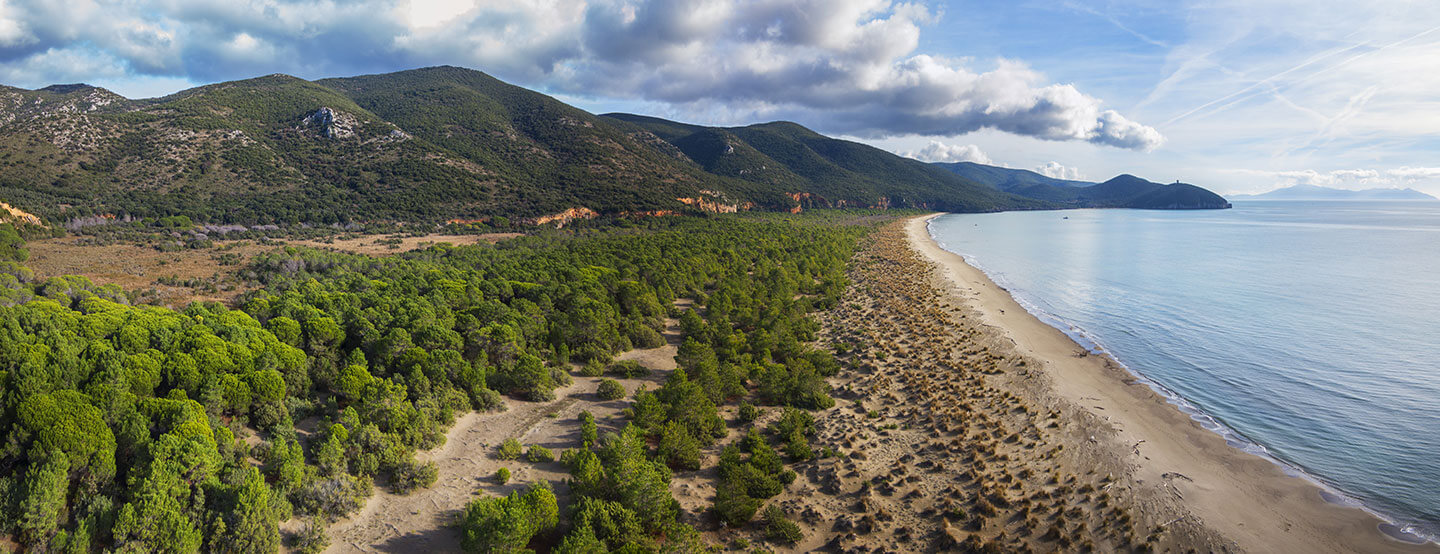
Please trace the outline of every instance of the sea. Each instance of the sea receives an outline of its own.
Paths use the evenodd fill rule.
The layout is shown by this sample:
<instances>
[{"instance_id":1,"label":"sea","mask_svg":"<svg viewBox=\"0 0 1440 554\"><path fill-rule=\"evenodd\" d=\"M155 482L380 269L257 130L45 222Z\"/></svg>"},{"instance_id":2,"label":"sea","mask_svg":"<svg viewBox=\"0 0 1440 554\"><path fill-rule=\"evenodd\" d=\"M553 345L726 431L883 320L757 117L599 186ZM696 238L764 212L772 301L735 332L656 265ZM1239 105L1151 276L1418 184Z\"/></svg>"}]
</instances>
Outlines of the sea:
<instances>
[{"instance_id":1,"label":"sea","mask_svg":"<svg viewBox=\"0 0 1440 554\"><path fill-rule=\"evenodd\" d=\"M1327 501L1359 506L1390 522L1383 530L1407 541L1440 538L1440 203L1239 201L1233 209L1192 211L1078 210L945 215L932 220L929 231L943 249L959 254L1013 294L1030 312L1094 351L1108 353L1202 424L1225 437L1232 446L1272 459L1288 472L1320 483Z\"/></svg>"}]
</instances>

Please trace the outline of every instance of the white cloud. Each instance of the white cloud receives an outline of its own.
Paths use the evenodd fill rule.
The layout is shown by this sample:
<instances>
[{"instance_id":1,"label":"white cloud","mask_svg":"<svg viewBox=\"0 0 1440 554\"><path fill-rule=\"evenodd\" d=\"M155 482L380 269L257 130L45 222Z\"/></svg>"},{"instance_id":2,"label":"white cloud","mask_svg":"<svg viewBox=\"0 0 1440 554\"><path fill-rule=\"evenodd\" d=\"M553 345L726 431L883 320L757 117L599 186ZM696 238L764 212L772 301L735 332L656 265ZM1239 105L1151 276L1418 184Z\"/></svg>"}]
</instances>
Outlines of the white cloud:
<instances>
[{"instance_id":1,"label":"white cloud","mask_svg":"<svg viewBox=\"0 0 1440 554\"><path fill-rule=\"evenodd\" d=\"M1386 174L1394 178L1408 180L1440 180L1440 167L1402 167L1388 170L1387 169Z\"/></svg>"},{"instance_id":2,"label":"white cloud","mask_svg":"<svg viewBox=\"0 0 1440 554\"><path fill-rule=\"evenodd\" d=\"M1055 161L1051 161L1041 166L1034 168L1034 171L1041 174L1055 179L1076 180L1082 180L1083 176L1078 168L1070 167L1065 166Z\"/></svg>"},{"instance_id":3,"label":"white cloud","mask_svg":"<svg viewBox=\"0 0 1440 554\"><path fill-rule=\"evenodd\" d=\"M43 72L51 76L53 80L47 84L66 84L99 79L114 79L125 75L123 61L103 52L98 52L82 47L48 49L29 56L17 63L9 64L0 64L0 82L22 82L33 74Z\"/></svg>"},{"instance_id":4,"label":"white cloud","mask_svg":"<svg viewBox=\"0 0 1440 554\"><path fill-rule=\"evenodd\" d=\"M729 113L744 119L791 117L829 132L873 138L903 135L954 136L987 128L1052 141L1071 141L1148 151L1164 142L1160 132L1125 117L1070 84L1053 84L1021 61L997 60L980 69L974 60L933 56L918 51L923 30L942 17L924 3L883 0L556 0L543 1L471 0L435 3L416 0L362 0L341 3L330 0L135 0L121 3L2 0L0 12L0 65L28 68L11 83L38 86L54 74L31 60L52 49L93 48L116 62L114 67L134 75L208 81L287 71L303 77L335 76L443 64L466 65L560 94L664 103L688 113Z\"/></svg>"},{"instance_id":5,"label":"white cloud","mask_svg":"<svg viewBox=\"0 0 1440 554\"><path fill-rule=\"evenodd\" d=\"M24 27L10 6L5 1L0 0L0 48L19 46L35 40Z\"/></svg>"},{"instance_id":6,"label":"white cloud","mask_svg":"<svg viewBox=\"0 0 1440 554\"><path fill-rule=\"evenodd\" d=\"M962 145L956 144L947 144L939 141L931 140L927 146L918 151L903 152L902 156L908 157L927 162L971 162L988 165L996 165L977 145L971 144Z\"/></svg>"},{"instance_id":7,"label":"white cloud","mask_svg":"<svg viewBox=\"0 0 1440 554\"><path fill-rule=\"evenodd\" d=\"M1239 169L1230 172L1269 180L1273 186L1311 185L1338 188L1398 188L1420 183L1432 183L1440 180L1440 167L1405 167L1386 169L1341 169L1325 171L1309 170L1261 170Z\"/></svg>"}]
</instances>

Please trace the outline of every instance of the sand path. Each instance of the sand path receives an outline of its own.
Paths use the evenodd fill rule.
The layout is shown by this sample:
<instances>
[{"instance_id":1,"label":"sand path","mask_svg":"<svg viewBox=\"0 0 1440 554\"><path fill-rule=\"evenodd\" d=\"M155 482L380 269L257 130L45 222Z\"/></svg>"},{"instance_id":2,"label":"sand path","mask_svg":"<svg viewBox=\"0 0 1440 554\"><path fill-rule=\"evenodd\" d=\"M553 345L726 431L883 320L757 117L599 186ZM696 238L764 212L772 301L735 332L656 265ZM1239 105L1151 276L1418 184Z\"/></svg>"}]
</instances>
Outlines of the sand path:
<instances>
[{"instance_id":1,"label":"sand path","mask_svg":"<svg viewBox=\"0 0 1440 554\"><path fill-rule=\"evenodd\" d=\"M1206 430L1105 356L1076 356L1084 350L1063 333L1030 315L1005 291L957 255L940 249L929 235L927 224L934 215L912 219L906 226L911 245L936 264L957 295L965 299L986 324L993 325L1015 342L1018 351L1040 362L1052 380L1056 393L1112 423L1128 443L1135 445L1136 480L1172 489L1194 516L1235 543L1241 549L1253 552L1432 552L1438 550L1433 544L1420 546L1392 540L1378 530L1379 519L1363 511L1325 502L1317 485L1285 474L1276 464L1229 446L1221 436Z\"/></svg>"}]
</instances>

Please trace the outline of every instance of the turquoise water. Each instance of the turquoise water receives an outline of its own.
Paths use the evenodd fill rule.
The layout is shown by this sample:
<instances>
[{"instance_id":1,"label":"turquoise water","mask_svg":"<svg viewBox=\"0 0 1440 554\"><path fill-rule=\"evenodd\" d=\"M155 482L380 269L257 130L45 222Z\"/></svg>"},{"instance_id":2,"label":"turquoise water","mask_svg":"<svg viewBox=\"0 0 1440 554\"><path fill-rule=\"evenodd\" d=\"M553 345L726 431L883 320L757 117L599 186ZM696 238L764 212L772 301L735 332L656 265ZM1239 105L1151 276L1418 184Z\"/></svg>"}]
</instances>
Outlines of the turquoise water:
<instances>
[{"instance_id":1,"label":"turquoise water","mask_svg":"<svg viewBox=\"0 0 1440 554\"><path fill-rule=\"evenodd\" d=\"M943 248L964 255L1036 314L1091 348L1104 350L1175 397L1176 403L1237 447L1271 457L1332 489L1331 501L1357 502L1423 537L1440 537L1440 203L1338 202L1251 202L1223 211L1092 210L945 215L932 221L931 232Z\"/></svg>"}]
</instances>

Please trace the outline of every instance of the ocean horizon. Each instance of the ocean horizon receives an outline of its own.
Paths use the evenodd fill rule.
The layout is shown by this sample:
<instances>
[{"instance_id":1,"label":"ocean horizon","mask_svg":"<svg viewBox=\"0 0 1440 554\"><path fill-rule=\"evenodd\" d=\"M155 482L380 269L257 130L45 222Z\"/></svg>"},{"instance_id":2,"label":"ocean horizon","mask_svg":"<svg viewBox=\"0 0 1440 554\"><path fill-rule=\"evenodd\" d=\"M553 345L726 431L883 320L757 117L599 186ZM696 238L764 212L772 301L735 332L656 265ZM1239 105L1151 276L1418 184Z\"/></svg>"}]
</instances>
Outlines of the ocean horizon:
<instances>
[{"instance_id":1,"label":"ocean horizon","mask_svg":"<svg viewBox=\"0 0 1440 554\"><path fill-rule=\"evenodd\" d=\"M941 247L964 257L1012 294L1031 313L1093 351L1108 353L1205 427L1225 437L1231 446L1271 459L1292 473L1320 484L1328 501L1361 507L1395 524L1397 530L1434 541L1440 534L1440 440L1432 431L1440 416L1436 360L1440 360L1440 341L1432 331L1440 328L1440 249L1417 250L1416 245L1435 244L1440 232L1440 203L1236 201L1234 209L1194 211L1086 210L943 215L930 222L930 234Z\"/></svg>"}]
</instances>

